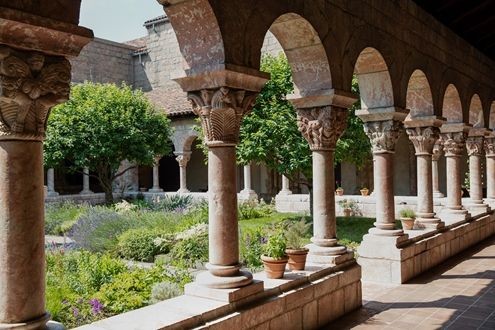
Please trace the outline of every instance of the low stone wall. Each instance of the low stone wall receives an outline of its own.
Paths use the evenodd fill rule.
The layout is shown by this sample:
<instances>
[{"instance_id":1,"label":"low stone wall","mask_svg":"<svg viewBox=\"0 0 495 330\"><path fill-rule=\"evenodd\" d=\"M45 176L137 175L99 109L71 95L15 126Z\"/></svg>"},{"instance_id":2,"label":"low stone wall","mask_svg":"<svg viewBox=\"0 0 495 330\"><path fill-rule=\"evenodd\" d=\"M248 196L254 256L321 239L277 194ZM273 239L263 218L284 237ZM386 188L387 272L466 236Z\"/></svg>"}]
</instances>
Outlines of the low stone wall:
<instances>
[{"instance_id":1,"label":"low stone wall","mask_svg":"<svg viewBox=\"0 0 495 330\"><path fill-rule=\"evenodd\" d=\"M264 285L264 290L260 292L234 302L228 302L189 295L185 295L164 301L157 304L119 315L78 328L79 330L156 329L182 329L186 328L239 330L255 328L270 329L317 329L342 316L360 307L362 303L361 278L361 267L352 259L346 263L333 267L325 268L309 265L306 271L286 273L284 279L274 280L265 278L264 273L254 274L255 285Z\"/></svg>"},{"instance_id":2,"label":"low stone wall","mask_svg":"<svg viewBox=\"0 0 495 330\"><path fill-rule=\"evenodd\" d=\"M387 283L403 283L440 263L490 236L495 234L495 214L491 213L482 215L463 221L455 223L446 223L446 227L439 230L419 230L405 231L409 238L378 236L368 234L364 236L363 241L358 249L359 258L358 263L363 267L363 280Z\"/></svg>"}]
</instances>

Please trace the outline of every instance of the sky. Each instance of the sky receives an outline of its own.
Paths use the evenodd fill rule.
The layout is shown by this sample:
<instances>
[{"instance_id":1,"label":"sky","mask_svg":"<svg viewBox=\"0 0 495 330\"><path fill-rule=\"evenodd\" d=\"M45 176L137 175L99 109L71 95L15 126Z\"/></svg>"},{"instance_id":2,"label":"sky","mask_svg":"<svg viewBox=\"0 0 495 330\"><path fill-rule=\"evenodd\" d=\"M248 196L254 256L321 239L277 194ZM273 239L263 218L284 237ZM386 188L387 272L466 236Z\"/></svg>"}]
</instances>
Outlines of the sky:
<instances>
[{"instance_id":1,"label":"sky","mask_svg":"<svg viewBox=\"0 0 495 330\"><path fill-rule=\"evenodd\" d=\"M80 16L80 25L92 29L95 36L101 38L119 42L126 41L145 36L147 32L143 25L145 21L164 14L162 6L155 0L82 0Z\"/></svg>"}]
</instances>

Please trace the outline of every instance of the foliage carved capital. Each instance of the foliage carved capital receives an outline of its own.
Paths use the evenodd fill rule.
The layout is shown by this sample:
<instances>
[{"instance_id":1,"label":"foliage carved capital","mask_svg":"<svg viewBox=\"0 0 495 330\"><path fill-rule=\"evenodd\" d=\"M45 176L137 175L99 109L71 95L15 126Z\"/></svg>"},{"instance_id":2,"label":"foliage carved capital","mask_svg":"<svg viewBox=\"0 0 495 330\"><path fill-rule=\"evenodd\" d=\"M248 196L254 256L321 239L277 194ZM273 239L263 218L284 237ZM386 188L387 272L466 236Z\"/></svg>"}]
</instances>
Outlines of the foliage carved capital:
<instances>
[{"instance_id":1,"label":"foliage carved capital","mask_svg":"<svg viewBox=\"0 0 495 330\"><path fill-rule=\"evenodd\" d=\"M447 157L457 157L461 156L464 150L465 143L467 135L465 132L449 132L447 133L441 133L441 138L446 158Z\"/></svg>"},{"instance_id":2,"label":"foliage carved capital","mask_svg":"<svg viewBox=\"0 0 495 330\"><path fill-rule=\"evenodd\" d=\"M440 138L435 142L432 152L432 160L437 162L443 153L443 145Z\"/></svg>"},{"instance_id":3,"label":"foliage carved capital","mask_svg":"<svg viewBox=\"0 0 495 330\"><path fill-rule=\"evenodd\" d=\"M466 149L469 157L470 156L482 156L483 154L483 143L484 139L483 136L471 136L473 137L468 137L466 140Z\"/></svg>"},{"instance_id":4,"label":"foliage carved capital","mask_svg":"<svg viewBox=\"0 0 495 330\"><path fill-rule=\"evenodd\" d=\"M178 161L179 167L186 167L189 161L190 161L191 155L190 153L182 153L177 155L176 159L177 163Z\"/></svg>"},{"instance_id":5,"label":"foliage carved capital","mask_svg":"<svg viewBox=\"0 0 495 330\"><path fill-rule=\"evenodd\" d=\"M495 137L484 138L484 149L486 157L495 157Z\"/></svg>"},{"instance_id":6,"label":"foliage carved capital","mask_svg":"<svg viewBox=\"0 0 495 330\"><path fill-rule=\"evenodd\" d=\"M325 106L323 107L297 109L297 121L298 129L309 144L312 151L327 150L334 150L338 140L343 133L347 125L347 120L348 110L343 108L332 106Z\"/></svg>"},{"instance_id":7,"label":"foliage carved capital","mask_svg":"<svg viewBox=\"0 0 495 330\"><path fill-rule=\"evenodd\" d=\"M38 52L15 50L6 46L0 46L0 139L29 140L40 141L44 139L47 118L49 112L52 107L67 100L69 96L71 76L71 67L69 61L62 57L44 55Z\"/></svg>"},{"instance_id":8,"label":"foliage carved capital","mask_svg":"<svg viewBox=\"0 0 495 330\"><path fill-rule=\"evenodd\" d=\"M223 145L234 145L238 144L240 125L243 117L251 111L254 105L258 93L249 91L232 89L225 87L221 87L216 89L204 89L200 91L192 92L188 92L188 98L191 102L194 113L200 117L205 141L208 146Z\"/></svg>"},{"instance_id":9,"label":"foliage carved capital","mask_svg":"<svg viewBox=\"0 0 495 330\"><path fill-rule=\"evenodd\" d=\"M400 133L403 124L399 121L393 120L387 120L385 121L380 121L364 122L364 128L365 132L370 140L372 147L373 153L395 153L395 145Z\"/></svg>"},{"instance_id":10,"label":"foliage carved capital","mask_svg":"<svg viewBox=\"0 0 495 330\"><path fill-rule=\"evenodd\" d=\"M408 135L410 140L414 146L416 155L432 155L435 143L438 139L440 130L436 127L416 127L414 128L407 128L406 131Z\"/></svg>"}]
</instances>

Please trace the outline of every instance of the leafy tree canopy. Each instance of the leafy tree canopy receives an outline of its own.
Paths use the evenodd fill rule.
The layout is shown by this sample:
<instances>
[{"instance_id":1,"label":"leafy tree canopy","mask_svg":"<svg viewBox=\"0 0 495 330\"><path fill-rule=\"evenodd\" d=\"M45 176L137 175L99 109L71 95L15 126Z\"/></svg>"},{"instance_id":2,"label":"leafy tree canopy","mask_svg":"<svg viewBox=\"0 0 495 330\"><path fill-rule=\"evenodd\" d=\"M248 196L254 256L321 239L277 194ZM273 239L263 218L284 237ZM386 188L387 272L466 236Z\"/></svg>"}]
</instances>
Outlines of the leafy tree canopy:
<instances>
[{"instance_id":1,"label":"leafy tree canopy","mask_svg":"<svg viewBox=\"0 0 495 330\"><path fill-rule=\"evenodd\" d=\"M136 165L148 165L152 165L155 156L169 154L171 150L169 137L171 132L169 119L163 114L156 111L141 91L132 90L130 86L123 84L119 86L112 84L87 83L72 86L70 99L66 102L53 108L47 124L47 134L44 146L44 162L47 167L58 167L64 164L64 160L70 160L72 164L69 169L73 171L80 171L84 167L88 167L97 179L105 192L107 204L112 202L112 185L114 180ZM128 160L135 165L127 168L119 168L123 160Z\"/></svg>"}]
</instances>

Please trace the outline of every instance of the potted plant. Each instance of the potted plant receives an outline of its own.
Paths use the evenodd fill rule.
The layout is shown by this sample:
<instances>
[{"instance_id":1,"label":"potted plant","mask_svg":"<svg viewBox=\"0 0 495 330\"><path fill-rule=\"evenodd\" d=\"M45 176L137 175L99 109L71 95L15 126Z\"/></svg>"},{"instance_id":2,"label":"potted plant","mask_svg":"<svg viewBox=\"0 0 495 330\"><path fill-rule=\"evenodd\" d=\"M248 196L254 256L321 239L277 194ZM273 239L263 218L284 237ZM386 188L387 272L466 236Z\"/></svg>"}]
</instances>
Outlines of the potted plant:
<instances>
[{"instance_id":1,"label":"potted plant","mask_svg":"<svg viewBox=\"0 0 495 330\"><path fill-rule=\"evenodd\" d=\"M415 213L412 209L406 208L404 209L403 209L399 212L400 216L401 223L404 230L412 230L414 226L415 218L416 217Z\"/></svg>"},{"instance_id":2,"label":"potted plant","mask_svg":"<svg viewBox=\"0 0 495 330\"><path fill-rule=\"evenodd\" d=\"M342 196L344 194L344 190L340 185L338 181L336 183L336 193L338 196Z\"/></svg>"},{"instance_id":3,"label":"potted plant","mask_svg":"<svg viewBox=\"0 0 495 330\"><path fill-rule=\"evenodd\" d=\"M347 199L344 199L338 202L338 203L341 208L342 208L344 216L346 217L350 217L352 215L360 215L362 214L360 209L356 201Z\"/></svg>"},{"instance_id":4,"label":"potted plant","mask_svg":"<svg viewBox=\"0 0 495 330\"><path fill-rule=\"evenodd\" d=\"M267 243L263 247L263 254L261 257L267 277L273 279L282 278L284 274L285 268L288 261L288 258L285 252L286 248L286 238L283 232L279 230L271 234L268 238Z\"/></svg>"},{"instance_id":5,"label":"potted plant","mask_svg":"<svg viewBox=\"0 0 495 330\"><path fill-rule=\"evenodd\" d=\"M304 247L304 238L309 228L310 224L306 223L304 219L301 220L292 224L287 228L286 232L287 244L287 248L285 251L288 256L288 266L289 270L304 270L307 256L309 250Z\"/></svg>"},{"instance_id":6,"label":"potted plant","mask_svg":"<svg viewBox=\"0 0 495 330\"><path fill-rule=\"evenodd\" d=\"M365 187L364 186L361 190L360 188L360 192L362 196L368 196L369 192L369 189Z\"/></svg>"}]
</instances>

